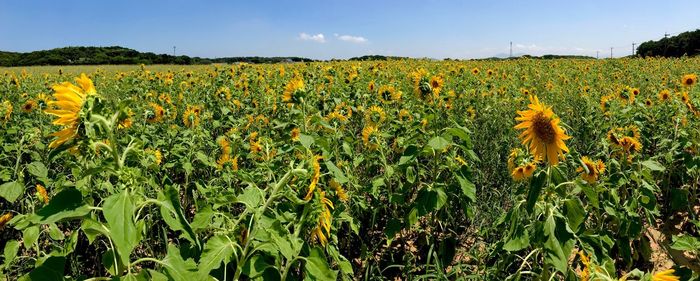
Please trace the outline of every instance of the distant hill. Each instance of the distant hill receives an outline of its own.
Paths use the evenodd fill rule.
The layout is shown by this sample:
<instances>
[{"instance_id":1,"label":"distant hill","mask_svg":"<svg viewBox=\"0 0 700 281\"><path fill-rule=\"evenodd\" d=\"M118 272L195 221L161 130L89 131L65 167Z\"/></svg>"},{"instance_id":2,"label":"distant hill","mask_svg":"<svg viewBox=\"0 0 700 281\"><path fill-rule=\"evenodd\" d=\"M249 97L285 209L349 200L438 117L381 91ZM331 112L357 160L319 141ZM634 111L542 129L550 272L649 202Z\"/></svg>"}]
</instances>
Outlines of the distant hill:
<instances>
[{"instance_id":1,"label":"distant hill","mask_svg":"<svg viewBox=\"0 0 700 281\"><path fill-rule=\"evenodd\" d=\"M693 31L684 32L672 37L666 37L656 41L648 41L640 44L637 49L638 56L646 57L650 56L675 57L680 57L684 55L693 56L700 54L700 29Z\"/></svg>"},{"instance_id":2,"label":"distant hill","mask_svg":"<svg viewBox=\"0 0 700 281\"><path fill-rule=\"evenodd\" d=\"M196 64L223 63L234 63L238 62L255 63L300 62L309 62L313 60L307 58L293 57L248 57L206 58L183 56L175 56L164 54L156 54L148 52L140 52L132 49L116 46L110 47L68 47L23 53L13 52L6 52L0 51L0 66L21 66L44 65L87 65L110 64L179 64L183 65Z\"/></svg>"}]
</instances>

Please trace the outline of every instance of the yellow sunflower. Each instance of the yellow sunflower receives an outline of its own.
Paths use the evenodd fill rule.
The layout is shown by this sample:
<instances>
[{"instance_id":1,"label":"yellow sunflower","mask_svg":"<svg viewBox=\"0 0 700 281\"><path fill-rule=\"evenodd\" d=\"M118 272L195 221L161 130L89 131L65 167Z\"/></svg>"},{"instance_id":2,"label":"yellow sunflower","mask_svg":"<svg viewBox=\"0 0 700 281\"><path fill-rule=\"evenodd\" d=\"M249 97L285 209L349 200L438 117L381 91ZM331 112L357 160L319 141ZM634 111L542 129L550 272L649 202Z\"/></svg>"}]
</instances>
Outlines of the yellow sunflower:
<instances>
[{"instance_id":1,"label":"yellow sunflower","mask_svg":"<svg viewBox=\"0 0 700 281\"><path fill-rule=\"evenodd\" d=\"M674 269L668 269L670 270L661 271L654 274L651 279L653 281L679 281L680 279L679 277L674 275L675 271Z\"/></svg>"},{"instance_id":2,"label":"yellow sunflower","mask_svg":"<svg viewBox=\"0 0 700 281\"><path fill-rule=\"evenodd\" d=\"M68 141L74 139L77 134L80 123L80 114L87 97L96 93L92 80L82 73L81 76L75 79L77 86L69 82L65 82L53 86L55 101L49 101L48 105L54 109L45 110L46 113L58 117L53 122L54 125L62 125L63 129L50 135L57 137L57 139L51 142L49 148L55 148Z\"/></svg>"},{"instance_id":3,"label":"yellow sunflower","mask_svg":"<svg viewBox=\"0 0 700 281\"><path fill-rule=\"evenodd\" d=\"M319 218L319 222L316 228L311 232L311 236L312 240L319 241L323 246L327 245L328 241L328 237L330 237L330 232L332 220L332 215L330 210L334 208L333 203L329 199L325 197L325 192L322 191L320 196L321 208L321 213Z\"/></svg>"},{"instance_id":4,"label":"yellow sunflower","mask_svg":"<svg viewBox=\"0 0 700 281\"><path fill-rule=\"evenodd\" d=\"M530 163L514 168L511 173L512 178L517 181L521 181L530 178L533 174L536 169L536 168L535 164L531 163Z\"/></svg>"},{"instance_id":5,"label":"yellow sunflower","mask_svg":"<svg viewBox=\"0 0 700 281\"><path fill-rule=\"evenodd\" d=\"M0 107L0 121L2 121L3 125L7 123L9 120L13 111L13 107L10 101L4 100Z\"/></svg>"},{"instance_id":6,"label":"yellow sunflower","mask_svg":"<svg viewBox=\"0 0 700 281\"><path fill-rule=\"evenodd\" d=\"M300 138L300 129L295 127L291 131L290 136L293 141L298 141Z\"/></svg>"},{"instance_id":7,"label":"yellow sunflower","mask_svg":"<svg viewBox=\"0 0 700 281\"><path fill-rule=\"evenodd\" d=\"M585 167L578 167L576 171L580 173L582 178L589 183L595 183L598 179L599 175L605 171L605 164L601 160L593 161L588 157L585 156L581 158L581 161Z\"/></svg>"},{"instance_id":8,"label":"yellow sunflower","mask_svg":"<svg viewBox=\"0 0 700 281\"><path fill-rule=\"evenodd\" d=\"M282 100L286 103L295 103L299 101L298 99L295 95L295 93L301 90L303 90L304 84L303 80L299 77L295 77L286 84L285 87Z\"/></svg>"},{"instance_id":9,"label":"yellow sunflower","mask_svg":"<svg viewBox=\"0 0 700 281\"><path fill-rule=\"evenodd\" d=\"M663 101L667 101L670 100L671 96L671 92L667 89L663 89L665 90L660 91L658 95L659 100Z\"/></svg>"},{"instance_id":10,"label":"yellow sunflower","mask_svg":"<svg viewBox=\"0 0 700 281\"><path fill-rule=\"evenodd\" d=\"M185 126L191 128L195 127L199 124L200 120L199 116L201 112L201 110L198 106L194 106L188 105L187 108L183 114L183 122Z\"/></svg>"},{"instance_id":11,"label":"yellow sunflower","mask_svg":"<svg viewBox=\"0 0 700 281\"><path fill-rule=\"evenodd\" d=\"M304 199L307 200L311 199L314 190L315 190L321 175L320 170L320 165L319 160L323 159L322 158L321 156L314 155L311 162L312 164L313 171L312 180L308 188L307 194L306 195Z\"/></svg>"},{"instance_id":12,"label":"yellow sunflower","mask_svg":"<svg viewBox=\"0 0 700 281\"><path fill-rule=\"evenodd\" d=\"M691 86L698 82L698 78L696 74L687 74L683 76L681 80L681 84L684 86Z\"/></svg>"},{"instance_id":13,"label":"yellow sunflower","mask_svg":"<svg viewBox=\"0 0 700 281\"><path fill-rule=\"evenodd\" d=\"M379 135L379 132L375 126L370 125L365 127L364 127L362 131L362 137L364 146L365 146L372 150L377 149L379 146L377 142L376 143L376 139Z\"/></svg>"},{"instance_id":14,"label":"yellow sunflower","mask_svg":"<svg viewBox=\"0 0 700 281\"><path fill-rule=\"evenodd\" d=\"M519 137L524 145L528 145L530 151L537 161L545 159L550 164L557 165L559 161L559 156L563 156L565 152L569 151L564 141L572 137L566 135L564 130L559 125L560 119L555 117L551 108L539 102L538 98L534 95L530 97L529 110L521 111L517 111L520 116L515 119L521 122L514 128L524 130Z\"/></svg>"}]
</instances>

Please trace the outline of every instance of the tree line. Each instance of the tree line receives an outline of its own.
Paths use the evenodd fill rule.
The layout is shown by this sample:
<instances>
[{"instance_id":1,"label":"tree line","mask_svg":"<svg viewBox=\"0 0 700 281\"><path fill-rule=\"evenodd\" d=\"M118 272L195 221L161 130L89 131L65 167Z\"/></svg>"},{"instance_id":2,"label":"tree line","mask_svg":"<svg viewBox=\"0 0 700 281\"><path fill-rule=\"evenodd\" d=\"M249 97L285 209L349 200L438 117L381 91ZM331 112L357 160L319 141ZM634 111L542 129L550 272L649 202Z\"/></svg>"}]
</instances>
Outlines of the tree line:
<instances>
[{"instance_id":1,"label":"tree line","mask_svg":"<svg viewBox=\"0 0 700 281\"><path fill-rule=\"evenodd\" d=\"M672 37L665 37L656 41L651 40L643 43L638 46L637 51L638 56L647 57L654 57L658 56L665 57L680 57L685 55L692 56L700 54L700 28L699 30L684 32Z\"/></svg>"},{"instance_id":2,"label":"tree line","mask_svg":"<svg viewBox=\"0 0 700 281\"><path fill-rule=\"evenodd\" d=\"M23 53L15 52L4 52L0 51L0 66L21 66L44 65L91 65L114 64L177 64L182 65L199 64L222 63L234 63L238 62L255 63L300 62L311 62L311 59L298 57L241 57L209 58L191 57L182 55L178 56L163 54L157 54L149 52L140 52L132 49L116 46L109 47L68 47Z\"/></svg>"}]
</instances>

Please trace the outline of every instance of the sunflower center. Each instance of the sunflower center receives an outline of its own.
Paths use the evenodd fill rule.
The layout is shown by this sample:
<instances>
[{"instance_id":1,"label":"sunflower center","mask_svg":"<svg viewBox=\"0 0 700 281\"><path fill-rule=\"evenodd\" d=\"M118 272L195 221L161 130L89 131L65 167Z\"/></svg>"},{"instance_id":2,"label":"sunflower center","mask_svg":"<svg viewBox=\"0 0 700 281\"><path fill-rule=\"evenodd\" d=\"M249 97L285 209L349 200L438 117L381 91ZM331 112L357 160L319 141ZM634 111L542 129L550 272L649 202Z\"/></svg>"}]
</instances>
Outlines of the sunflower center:
<instances>
[{"instance_id":1,"label":"sunflower center","mask_svg":"<svg viewBox=\"0 0 700 281\"><path fill-rule=\"evenodd\" d=\"M534 131L537 137L541 139L545 144L553 144L555 140L556 133L551 121L551 118L547 117L541 112L535 115L532 122L533 122Z\"/></svg>"},{"instance_id":2,"label":"sunflower center","mask_svg":"<svg viewBox=\"0 0 700 281\"><path fill-rule=\"evenodd\" d=\"M688 85L692 85L693 83L693 79L691 78L687 78L686 81L686 83L684 84Z\"/></svg>"}]
</instances>

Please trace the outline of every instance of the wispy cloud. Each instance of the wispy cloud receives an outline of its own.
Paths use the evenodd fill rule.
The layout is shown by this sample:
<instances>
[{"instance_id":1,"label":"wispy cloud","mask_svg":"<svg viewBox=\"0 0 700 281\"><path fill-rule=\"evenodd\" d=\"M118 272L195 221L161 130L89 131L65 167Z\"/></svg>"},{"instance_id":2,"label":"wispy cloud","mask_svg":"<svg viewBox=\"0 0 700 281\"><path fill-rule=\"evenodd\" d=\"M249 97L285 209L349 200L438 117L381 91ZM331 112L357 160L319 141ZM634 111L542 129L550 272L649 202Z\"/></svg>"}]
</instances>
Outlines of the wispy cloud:
<instances>
[{"instance_id":1,"label":"wispy cloud","mask_svg":"<svg viewBox=\"0 0 700 281\"><path fill-rule=\"evenodd\" d=\"M354 43L359 43L357 44L369 42L368 41L366 38L359 36L346 35L342 35L334 34L339 40Z\"/></svg>"},{"instance_id":2,"label":"wispy cloud","mask_svg":"<svg viewBox=\"0 0 700 281\"><path fill-rule=\"evenodd\" d=\"M326 41L324 35L321 33L315 35L311 35L302 32L301 34L300 32L298 39L305 41L312 41L320 43L325 43Z\"/></svg>"}]
</instances>

